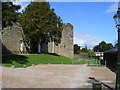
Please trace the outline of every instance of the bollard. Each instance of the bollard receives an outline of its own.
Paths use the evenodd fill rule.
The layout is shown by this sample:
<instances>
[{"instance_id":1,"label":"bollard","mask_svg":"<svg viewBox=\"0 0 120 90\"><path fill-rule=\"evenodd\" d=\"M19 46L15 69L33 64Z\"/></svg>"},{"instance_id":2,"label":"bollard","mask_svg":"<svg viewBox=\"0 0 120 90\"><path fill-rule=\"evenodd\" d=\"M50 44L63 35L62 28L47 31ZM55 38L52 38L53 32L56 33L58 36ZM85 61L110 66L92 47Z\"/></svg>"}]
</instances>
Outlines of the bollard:
<instances>
[{"instance_id":1,"label":"bollard","mask_svg":"<svg viewBox=\"0 0 120 90\"><path fill-rule=\"evenodd\" d=\"M91 90L102 90L102 83L100 82L93 82L93 89Z\"/></svg>"},{"instance_id":2,"label":"bollard","mask_svg":"<svg viewBox=\"0 0 120 90\"><path fill-rule=\"evenodd\" d=\"M89 66L90 62L88 61L87 65Z\"/></svg>"}]
</instances>

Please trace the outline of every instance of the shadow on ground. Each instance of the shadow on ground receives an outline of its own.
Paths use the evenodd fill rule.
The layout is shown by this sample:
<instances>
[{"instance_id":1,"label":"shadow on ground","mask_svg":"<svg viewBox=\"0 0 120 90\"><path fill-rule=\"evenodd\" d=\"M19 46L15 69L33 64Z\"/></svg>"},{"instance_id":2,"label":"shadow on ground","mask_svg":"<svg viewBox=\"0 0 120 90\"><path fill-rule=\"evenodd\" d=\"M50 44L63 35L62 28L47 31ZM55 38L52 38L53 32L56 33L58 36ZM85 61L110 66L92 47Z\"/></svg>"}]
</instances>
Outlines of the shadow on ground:
<instances>
[{"instance_id":1,"label":"shadow on ground","mask_svg":"<svg viewBox=\"0 0 120 90\"><path fill-rule=\"evenodd\" d=\"M110 67L111 66L107 66L112 72L116 73L116 68Z\"/></svg>"},{"instance_id":2,"label":"shadow on ground","mask_svg":"<svg viewBox=\"0 0 120 90\"><path fill-rule=\"evenodd\" d=\"M115 90L115 89L102 82L95 79L96 78L90 77L88 78L93 81L92 82L92 83L95 82L99 82L105 87L107 87L103 89L106 90Z\"/></svg>"},{"instance_id":3,"label":"shadow on ground","mask_svg":"<svg viewBox=\"0 0 120 90\"><path fill-rule=\"evenodd\" d=\"M28 62L28 58L25 56L21 55L11 54L12 55L8 55L2 56L2 62L3 64L7 63L5 64L9 63L8 64L13 62L14 61L20 64L24 64Z\"/></svg>"},{"instance_id":4,"label":"shadow on ground","mask_svg":"<svg viewBox=\"0 0 120 90\"><path fill-rule=\"evenodd\" d=\"M60 56L60 55L53 53L48 53L49 55Z\"/></svg>"}]
</instances>

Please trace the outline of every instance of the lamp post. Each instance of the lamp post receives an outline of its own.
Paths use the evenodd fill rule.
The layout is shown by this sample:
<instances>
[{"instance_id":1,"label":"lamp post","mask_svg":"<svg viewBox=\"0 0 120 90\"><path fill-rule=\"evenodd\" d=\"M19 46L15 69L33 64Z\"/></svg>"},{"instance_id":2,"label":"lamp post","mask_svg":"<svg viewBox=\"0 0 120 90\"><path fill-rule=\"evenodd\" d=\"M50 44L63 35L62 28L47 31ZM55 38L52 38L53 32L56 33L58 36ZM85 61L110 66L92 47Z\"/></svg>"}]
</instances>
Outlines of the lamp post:
<instances>
[{"instance_id":1,"label":"lamp post","mask_svg":"<svg viewBox=\"0 0 120 90\"><path fill-rule=\"evenodd\" d=\"M116 26L118 29L118 50L117 63L116 76L116 81L115 90L120 90L120 1L118 4L118 10L116 14L115 14L113 18L114 18L116 25Z\"/></svg>"}]
</instances>

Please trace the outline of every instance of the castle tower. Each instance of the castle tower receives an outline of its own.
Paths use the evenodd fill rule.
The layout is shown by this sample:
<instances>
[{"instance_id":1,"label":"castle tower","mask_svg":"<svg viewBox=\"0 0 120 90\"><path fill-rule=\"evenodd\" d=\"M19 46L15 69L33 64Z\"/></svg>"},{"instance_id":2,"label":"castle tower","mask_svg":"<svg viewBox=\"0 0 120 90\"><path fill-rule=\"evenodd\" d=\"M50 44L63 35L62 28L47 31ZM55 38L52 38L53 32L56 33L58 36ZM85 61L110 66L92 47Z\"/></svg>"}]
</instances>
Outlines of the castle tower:
<instances>
[{"instance_id":1,"label":"castle tower","mask_svg":"<svg viewBox=\"0 0 120 90\"><path fill-rule=\"evenodd\" d=\"M64 23L62 34L61 42L60 45L59 43L57 47L54 43L55 42L50 42L48 45L48 52L51 53L56 53L56 54L68 57L72 58L73 56L73 27L70 23L66 23L65 25Z\"/></svg>"}]
</instances>

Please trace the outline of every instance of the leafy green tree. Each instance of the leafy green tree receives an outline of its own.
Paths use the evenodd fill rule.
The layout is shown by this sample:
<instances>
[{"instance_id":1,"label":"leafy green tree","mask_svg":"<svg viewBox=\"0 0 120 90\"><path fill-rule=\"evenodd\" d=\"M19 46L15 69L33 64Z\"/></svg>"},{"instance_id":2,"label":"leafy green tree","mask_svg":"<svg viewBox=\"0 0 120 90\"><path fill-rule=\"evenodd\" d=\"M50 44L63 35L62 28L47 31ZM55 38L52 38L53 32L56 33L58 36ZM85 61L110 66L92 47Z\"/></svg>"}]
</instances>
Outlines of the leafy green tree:
<instances>
[{"instance_id":1,"label":"leafy green tree","mask_svg":"<svg viewBox=\"0 0 120 90\"><path fill-rule=\"evenodd\" d=\"M97 45L93 47L93 49L95 52L99 52L99 45Z\"/></svg>"},{"instance_id":2,"label":"leafy green tree","mask_svg":"<svg viewBox=\"0 0 120 90\"><path fill-rule=\"evenodd\" d=\"M112 43L107 43L104 41L103 41L99 43L99 45L94 46L93 50L96 52L102 52L113 48L113 47Z\"/></svg>"},{"instance_id":3,"label":"leafy green tree","mask_svg":"<svg viewBox=\"0 0 120 90\"><path fill-rule=\"evenodd\" d=\"M81 51L83 53L87 53L88 51L89 50L85 47L86 48L82 48Z\"/></svg>"},{"instance_id":4,"label":"leafy green tree","mask_svg":"<svg viewBox=\"0 0 120 90\"><path fill-rule=\"evenodd\" d=\"M59 43L60 43L62 34L63 26L62 20L55 14L54 9L50 9L50 6L48 2L31 2L25 9L22 13L21 15L20 22L22 26L24 35L24 42L26 46L27 49L27 46L30 46L30 48L29 52L34 53L35 53L35 46L37 45L38 41L40 42L40 46L42 46L42 43L47 43L51 41L54 41L56 45Z\"/></svg>"},{"instance_id":5,"label":"leafy green tree","mask_svg":"<svg viewBox=\"0 0 120 90\"><path fill-rule=\"evenodd\" d=\"M17 22L20 14L21 13L17 12L21 7L19 5L15 5L11 2L2 2L2 28L3 28L9 25L13 25L13 23Z\"/></svg>"},{"instance_id":6,"label":"leafy green tree","mask_svg":"<svg viewBox=\"0 0 120 90\"><path fill-rule=\"evenodd\" d=\"M90 57L94 56L94 51L90 49L88 51L88 56Z\"/></svg>"},{"instance_id":7,"label":"leafy green tree","mask_svg":"<svg viewBox=\"0 0 120 90\"><path fill-rule=\"evenodd\" d=\"M79 54L80 52L80 46L77 45L79 44L74 44L74 54Z\"/></svg>"},{"instance_id":8,"label":"leafy green tree","mask_svg":"<svg viewBox=\"0 0 120 90\"><path fill-rule=\"evenodd\" d=\"M106 46L106 50L112 49L114 46L113 47L112 43L108 43Z\"/></svg>"},{"instance_id":9,"label":"leafy green tree","mask_svg":"<svg viewBox=\"0 0 120 90\"><path fill-rule=\"evenodd\" d=\"M101 41L103 42L99 43L99 51L102 52L106 50L106 42L105 41Z\"/></svg>"},{"instance_id":10,"label":"leafy green tree","mask_svg":"<svg viewBox=\"0 0 120 90\"><path fill-rule=\"evenodd\" d=\"M86 45L85 43L85 47L81 49L81 52L84 53L88 53L87 43Z\"/></svg>"}]
</instances>

